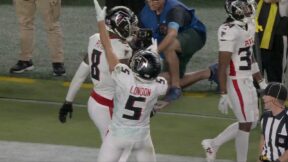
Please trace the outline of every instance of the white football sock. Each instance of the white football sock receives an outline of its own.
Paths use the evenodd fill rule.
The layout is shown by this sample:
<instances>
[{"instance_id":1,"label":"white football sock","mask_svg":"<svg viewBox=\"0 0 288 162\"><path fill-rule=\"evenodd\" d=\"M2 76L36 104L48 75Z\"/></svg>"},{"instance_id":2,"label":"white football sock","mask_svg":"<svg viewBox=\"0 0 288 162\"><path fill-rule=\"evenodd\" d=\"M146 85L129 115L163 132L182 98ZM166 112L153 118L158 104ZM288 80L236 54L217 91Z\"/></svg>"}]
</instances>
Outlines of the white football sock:
<instances>
[{"instance_id":1,"label":"white football sock","mask_svg":"<svg viewBox=\"0 0 288 162\"><path fill-rule=\"evenodd\" d=\"M240 123L236 122L230 125L222 132L216 137L212 140L212 145L213 147L214 145L217 150L221 145L230 140L236 137L237 134L239 130L239 124Z\"/></svg>"},{"instance_id":2,"label":"white football sock","mask_svg":"<svg viewBox=\"0 0 288 162\"><path fill-rule=\"evenodd\" d=\"M237 156L237 162L245 162L247 161L247 157L249 144L249 136L250 132L246 132L241 130L239 130L237 135L235 141Z\"/></svg>"}]
</instances>

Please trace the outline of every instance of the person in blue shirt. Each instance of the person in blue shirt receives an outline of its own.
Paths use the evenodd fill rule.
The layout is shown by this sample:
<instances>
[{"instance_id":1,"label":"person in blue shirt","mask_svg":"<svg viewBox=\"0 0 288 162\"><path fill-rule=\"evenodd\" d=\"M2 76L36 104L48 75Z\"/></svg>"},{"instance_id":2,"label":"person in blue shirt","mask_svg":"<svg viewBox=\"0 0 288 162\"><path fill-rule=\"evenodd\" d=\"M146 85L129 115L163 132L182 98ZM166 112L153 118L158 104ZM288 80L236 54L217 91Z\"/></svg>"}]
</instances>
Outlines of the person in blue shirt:
<instances>
[{"instance_id":1,"label":"person in blue shirt","mask_svg":"<svg viewBox=\"0 0 288 162\"><path fill-rule=\"evenodd\" d=\"M206 29L204 24L197 18L195 14L195 10L189 8L182 3L177 0L146 0L146 3L139 16L140 18L140 24L142 28L147 28L152 29L153 33L153 37L157 39L158 43L158 53L161 53L162 57L164 57L165 62L167 65L168 70L164 75L170 83L170 87L164 99L169 102L178 99L182 95L182 91L180 85L180 81L184 76L186 70L186 66L189 61L193 55L195 53L203 47L206 41Z\"/></svg>"}]
</instances>

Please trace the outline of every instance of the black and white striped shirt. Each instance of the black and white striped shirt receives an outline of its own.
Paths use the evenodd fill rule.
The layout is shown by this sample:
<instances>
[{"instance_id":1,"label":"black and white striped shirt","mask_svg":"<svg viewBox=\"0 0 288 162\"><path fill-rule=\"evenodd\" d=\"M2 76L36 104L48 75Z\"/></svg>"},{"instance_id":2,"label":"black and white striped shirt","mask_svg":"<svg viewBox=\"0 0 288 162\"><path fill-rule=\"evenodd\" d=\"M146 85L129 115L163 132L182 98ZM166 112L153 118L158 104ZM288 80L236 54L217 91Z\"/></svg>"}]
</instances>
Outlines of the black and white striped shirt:
<instances>
[{"instance_id":1,"label":"black and white striped shirt","mask_svg":"<svg viewBox=\"0 0 288 162\"><path fill-rule=\"evenodd\" d=\"M264 137L264 144L262 154L269 158L270 161L273 161L279 158L288 148L288 110L286 109L279 114L275 116L274 117L271 111L264 112L261 119L262 134Z\"/></svg>"}]
</instances>

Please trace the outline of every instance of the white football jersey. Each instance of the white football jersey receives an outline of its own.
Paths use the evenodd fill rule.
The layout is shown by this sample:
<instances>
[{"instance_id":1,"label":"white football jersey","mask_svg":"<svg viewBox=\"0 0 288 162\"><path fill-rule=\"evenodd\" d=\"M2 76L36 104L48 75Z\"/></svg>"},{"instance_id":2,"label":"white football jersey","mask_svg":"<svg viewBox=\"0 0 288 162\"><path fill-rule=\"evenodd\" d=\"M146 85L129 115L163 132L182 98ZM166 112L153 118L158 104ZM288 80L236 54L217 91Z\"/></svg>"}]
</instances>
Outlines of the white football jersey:
<instances>
[{"instance_id":1,"label":"white football jersey","mask_svg":"<svg viewBox=\"0 0 288 162\"><path fill-rule=\"evenodd\" d=\"M111 77L109 69L109 67L104 51L105 53L103 46L102 46L99 33L96 33L89 38L88 55L90 71L91 79L93 83L94 87L93 89L99 94L104 97L108 99L112 99L114 95L115 89L114 83ZM132 50L128 44L129 43L125 43L119 39L115 38L111 38L110 37L113 50L119 59L129 59L132 55Z\"/></svg>"},{"instance_id":2,"label":"white football jersey","mask_svg":"<svg viewBox=\"0 0 288 162\"><path fill-rule=\"evenodd\" d=\"M255 27L253 23L249 23L246 25L240 25L240 22L236 21L232 21L234 22L226 23L222 24L219 28L218 33L219 51L231 52L232 54L231 58L230 65L227 70L227 73L229 77L234 78L245 78L250 77L252 76L251 67L253 54L253 50L255 31Z\"/></svg>"},{"instance_id":3,"label":"white football jersey","mask_svg":"<svg viewBox=\"0 0 288 162\"><path fill-rule=\"evenodd\" d=\"M109 131L113 136L132 139L133 140L142 140L150 134L150 129L149 125L150 119L150 114L156 102L157 102L158 96L163 95L166 93L168 86L167 81L162 77L157 77L157 79L148 83L144 83L136 79L131 69L127 65L119 63L115 68L111 75L116 84L116 92L114 98L114 105L112 121Z\"/></svg>"}]
</instances>

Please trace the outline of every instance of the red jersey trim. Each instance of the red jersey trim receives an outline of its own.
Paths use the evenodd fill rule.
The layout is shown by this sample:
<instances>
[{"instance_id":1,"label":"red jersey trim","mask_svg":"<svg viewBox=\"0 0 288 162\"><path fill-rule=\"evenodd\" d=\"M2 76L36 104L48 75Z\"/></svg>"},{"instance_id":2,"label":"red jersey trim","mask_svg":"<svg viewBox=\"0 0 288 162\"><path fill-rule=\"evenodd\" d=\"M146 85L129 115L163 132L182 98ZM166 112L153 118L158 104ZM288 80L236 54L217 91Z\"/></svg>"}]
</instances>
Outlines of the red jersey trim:
<instances>
[{"instance_id":1,"label":"red jersey trim","mask_svg":"<svg viewBox=\"0 0 288 162\"><path fill-rule=\"evenodd\" d=\"M101 104L109 107L110 116L112 119L113 109L114 105L113 100L108 99L98 94L93 90L91 93L91 97L96 101Z\"/></svg>"},{"instance_id":2,"label":"red jersey trim","mask_svg":"<svg viewBox=\"0 0 288 162\"><path fill-rule=\"evenodd\" d=\"M232 80L234 88L236 92L240 103L242 115L244 116L245 121L247 121L245 111L243 98L240 90L239 87L237 80Z\"/></svg>"}]
</instances>

